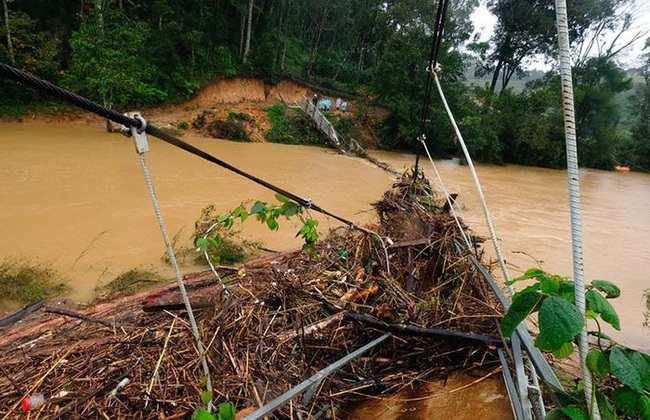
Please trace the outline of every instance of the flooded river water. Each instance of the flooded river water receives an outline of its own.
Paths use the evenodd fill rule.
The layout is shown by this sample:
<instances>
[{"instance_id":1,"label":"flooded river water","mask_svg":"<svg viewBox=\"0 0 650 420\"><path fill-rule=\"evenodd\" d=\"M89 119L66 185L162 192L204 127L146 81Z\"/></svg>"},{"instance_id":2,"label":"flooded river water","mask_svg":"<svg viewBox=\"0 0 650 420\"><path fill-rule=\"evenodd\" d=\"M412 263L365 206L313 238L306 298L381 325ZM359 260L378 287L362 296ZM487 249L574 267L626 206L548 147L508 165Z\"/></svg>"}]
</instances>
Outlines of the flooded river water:
<instances>
[{"instance_id":1,"label":"flooded river water","mask_svg":"<svg viewBox=\"0 0 650 420\"><path fill-rule=\"evenodd\" d=\"M34 123L0 123L0 258L15 257L49 263L71 282L73 299L91 299L95 287L132 268L152 269L170 276L171 270L160 260L165 251L155 220L132 142L122 136L104 133L99 126ZM623 332L616 335L624 344L650 350L650 329L643 327L643 290L650 288L647 272L650 244L650 178L647 174L606 172L586 170L581 172L586 277L590 279L603 278L616 282L622 288L623 296L613 303L622 318ZM524 252L543 262L546 271L571 276L571 249L566 172L515 166L478 166L493 219L513 275L536 264ZM336 154L321 148L260 143L239 143L192 137L190 142L247 171L304 196L311 196L314 202L335 213L360 222L372 221L371 204L391 185L392 176L366 162ZM147 156L154 183L170 233L186 244L202 207L212 203L224 212L247 200L270 200L273 194L246 180L152 138ZM438 165L449 191L459 193L467 223L480 235L487 232L468 169L452 161L438 161ZM276 233L248 222L243 235L264 242L269 249L285 250L301 246L294 236L297 228L286 221ZM413 157L407 154L375 152L375 156L399 169L412 165ZM323 228L337 226L337 222L322 218ZM427 160L423 168L433 174ZM486 243L488 254L494 254Z\"/></svg>"}]
</instances>

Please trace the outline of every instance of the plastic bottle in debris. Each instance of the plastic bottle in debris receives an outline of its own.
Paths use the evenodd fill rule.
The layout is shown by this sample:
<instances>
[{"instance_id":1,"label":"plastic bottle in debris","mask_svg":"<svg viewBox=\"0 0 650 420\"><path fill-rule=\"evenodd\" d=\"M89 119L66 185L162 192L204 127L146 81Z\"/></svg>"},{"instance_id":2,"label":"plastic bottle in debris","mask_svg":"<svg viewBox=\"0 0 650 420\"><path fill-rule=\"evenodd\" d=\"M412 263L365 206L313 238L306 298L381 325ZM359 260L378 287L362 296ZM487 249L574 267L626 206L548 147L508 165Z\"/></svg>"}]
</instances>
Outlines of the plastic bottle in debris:
<instances>
[{"instance_id":1,"label":"plastic bottle in debris","mask_svg":"<svg viewBox=\"0 0 650 420\"><path fill-rule=\"evenodd\" d=\"M31 396L24 398L22 402L22 410L25 412L36 409L40 407L45 404L45 399L44 395L39 393L40 394L35 394Z\"/></svg>"}]
</instances>

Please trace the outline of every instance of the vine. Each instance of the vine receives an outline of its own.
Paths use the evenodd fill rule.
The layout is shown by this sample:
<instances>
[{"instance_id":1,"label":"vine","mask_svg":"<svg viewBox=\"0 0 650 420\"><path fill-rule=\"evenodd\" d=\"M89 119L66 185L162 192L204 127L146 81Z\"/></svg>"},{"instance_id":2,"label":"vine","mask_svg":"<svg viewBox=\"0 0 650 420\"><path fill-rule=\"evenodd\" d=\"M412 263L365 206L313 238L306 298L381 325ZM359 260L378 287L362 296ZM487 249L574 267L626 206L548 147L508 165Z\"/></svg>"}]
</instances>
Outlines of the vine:
<instances>
[{"instance_id":1,"label":"vine","mask_svg":"<svg viewBox=\"0 0 650 420\"><path fill-rule=\"evenodd\" d=\"M586 288L586 310L584 316L575 305L575 283L567 278L549 274L537 268L527 270L522 276L505 283L510 285L516 282L535 279L535 283L516 293L509 309L502 321L501 328L504 336L510 337L521 322L530 314L537 313L539 329L535 344L539 349L551 353L558 358L565 358L573 353L577 337L587 319L594 321L598 331L587 332L597 338L597 347L589 351L586 362L588 368L593 374L595 383L594 396L603 419L617 419L619 414L634 418L650 419L650 356L618 344L602 331L601 322L609 323L615 330L620 330L620 320L609 300L620 296L620 290L614 283L604 280L593 280ZM567 417L573 420L590 418L583 392L562 394L563 406L550 411L546 418L552 420Z\"/></svg>"}]
</instances>

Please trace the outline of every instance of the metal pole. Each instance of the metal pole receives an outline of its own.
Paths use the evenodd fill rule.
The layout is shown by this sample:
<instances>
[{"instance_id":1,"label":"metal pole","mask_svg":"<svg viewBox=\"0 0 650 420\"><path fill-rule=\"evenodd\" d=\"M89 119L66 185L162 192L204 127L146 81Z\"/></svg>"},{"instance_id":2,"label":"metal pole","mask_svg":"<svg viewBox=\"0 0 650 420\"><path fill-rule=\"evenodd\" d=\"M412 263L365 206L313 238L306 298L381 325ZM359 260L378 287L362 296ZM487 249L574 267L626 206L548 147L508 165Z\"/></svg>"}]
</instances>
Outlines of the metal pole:
<instances>
[{"instance_id":1,"label":"metal pole","mask_svg":"<svg viewBox=\"0 0 650 420\"><path fill-rule=\"evenodd\" d=\"M290 390L266 404L262 407L245 417L244 420L252 420L261 418L271 413L291 399L312 386L316 386L326 377L333 372L366 352L379 344L391 336L391 333L385 333L383 335L332 364L296 386Z\"/></svg>"},{"instance_id":2,"label":"metal pole","mask_svg":"<svg viewBox=\"0 0 650 420\"><path fill-rule=\"evenodd\" d=\"M585 286L582 245L581 210L580 210L578 162L573 90L569 44L567 7L565 0L555 0L556 15L558 36L560 69L562 84L562 96L566 143L567 167L569 190L573 259L573 273L575 284L575 297L576 305L581 313L585 313L586 306L585 297ZM598 407L595 401L591 374L586 364L588 348L586 325L586 320L579 337L578 345L580 355L586 401L592 418L596 420L601 419Z\"/></svg>"}]
</instances>

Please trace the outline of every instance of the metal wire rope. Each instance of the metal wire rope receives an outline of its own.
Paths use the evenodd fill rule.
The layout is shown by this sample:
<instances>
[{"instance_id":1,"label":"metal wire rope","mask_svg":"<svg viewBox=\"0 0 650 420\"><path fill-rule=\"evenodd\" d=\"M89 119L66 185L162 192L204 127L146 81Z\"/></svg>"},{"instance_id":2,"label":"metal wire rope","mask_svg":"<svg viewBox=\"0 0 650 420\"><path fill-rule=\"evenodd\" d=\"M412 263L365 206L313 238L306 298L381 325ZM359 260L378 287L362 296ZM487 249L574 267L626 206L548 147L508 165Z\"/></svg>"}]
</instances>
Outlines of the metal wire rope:
<instances>
[{"instance_id":1,"label":"metal wire rope","mask_svg":"<svg viewBox=\"0 0 650 420\"><path fill-rule=\"evenodd\" d=\"M444 26L444 22L446 15L448 0L438 0L431 46L427 70L433 69L437 66L439 52ZM424 134L429 110L431 93L433 86L433 80L431 76L431 72L427 71L427 80L425 88L424 101L421 115L420 126L420 135ZM416 156L414 176L416 176L418 169L420 156L420 152L416 152Z\"/></svg>"}]
</instances>

